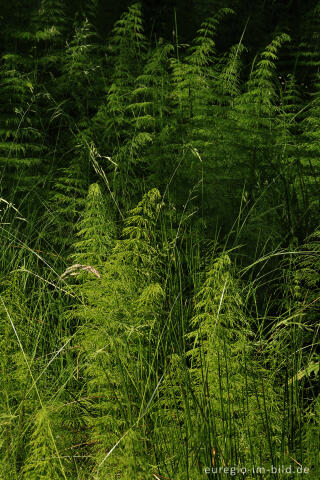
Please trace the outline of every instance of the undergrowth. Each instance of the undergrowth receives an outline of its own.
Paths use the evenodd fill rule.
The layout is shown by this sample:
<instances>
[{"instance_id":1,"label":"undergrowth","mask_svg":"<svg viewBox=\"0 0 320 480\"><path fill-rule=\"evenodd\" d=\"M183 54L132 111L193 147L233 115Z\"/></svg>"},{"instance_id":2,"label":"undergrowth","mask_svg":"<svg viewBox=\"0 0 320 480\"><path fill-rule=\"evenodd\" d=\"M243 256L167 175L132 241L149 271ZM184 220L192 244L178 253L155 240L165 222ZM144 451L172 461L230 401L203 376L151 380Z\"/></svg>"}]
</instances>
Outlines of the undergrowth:
<instances>
[{"instance_id":1,"label":"undergrowth","mask_svg":"<svg viewBox=\"0 0 320 480\"><path fill-rule=\"evenodd\" d=\"M2 94L0 140L1 193L0 198L0 342L1 346L0 427L0 477L6 480L103 479L142 480L224 478L226 473L249 478L294 478L299 468L310 470L301 476L317 480L320 471L319 330L320 271L319 188L319 75L312 70L317 64L313 38L305 24L301 65L297 57L289 74L288 60L297 46L289 34L276 31L263 50L251 59L245 44L246 25L238 42L221 53L216 40L220 28L238 14L228 7L214 12L203 21L191 45L180 42L176 21L174 42L161 38L147 38L141 4L132 4L116 23L106 42L102 42L93 25L99 2L89 1L87 16L79 11L74 23L68 18L67 7L61 1L51 0L31 9L28 21L6 36L7 53L1 57L0 88ZM312 96L303 91L300 68L309 65Z\"/></svg>"}]
</instances>

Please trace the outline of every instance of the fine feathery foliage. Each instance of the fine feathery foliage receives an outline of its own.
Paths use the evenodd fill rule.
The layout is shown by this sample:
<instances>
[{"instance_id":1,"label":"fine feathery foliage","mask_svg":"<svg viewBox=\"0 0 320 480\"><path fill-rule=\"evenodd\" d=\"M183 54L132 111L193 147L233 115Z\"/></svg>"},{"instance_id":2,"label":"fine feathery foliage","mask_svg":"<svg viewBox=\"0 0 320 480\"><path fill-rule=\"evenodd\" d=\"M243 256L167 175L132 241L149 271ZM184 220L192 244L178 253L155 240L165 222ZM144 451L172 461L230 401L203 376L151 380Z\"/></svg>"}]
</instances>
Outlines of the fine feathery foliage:
<instances>
[{"instance_id":1,"label":"fine feathery foliage","mask_svg":"<svg viewBox=\"0 0 320 480\"><path fill-rule=\"evenodd\" d=\"M223 479L226 474L250 479L303 477L316 480L320 477L319 316L320 281L319 150L320 129L319 50L319 2L288 2L200 1L168 4L96 1L19 0L3 4L0 19L0 239L0 478L7 480L180 480Z\"/></svg>"}]
</instances>

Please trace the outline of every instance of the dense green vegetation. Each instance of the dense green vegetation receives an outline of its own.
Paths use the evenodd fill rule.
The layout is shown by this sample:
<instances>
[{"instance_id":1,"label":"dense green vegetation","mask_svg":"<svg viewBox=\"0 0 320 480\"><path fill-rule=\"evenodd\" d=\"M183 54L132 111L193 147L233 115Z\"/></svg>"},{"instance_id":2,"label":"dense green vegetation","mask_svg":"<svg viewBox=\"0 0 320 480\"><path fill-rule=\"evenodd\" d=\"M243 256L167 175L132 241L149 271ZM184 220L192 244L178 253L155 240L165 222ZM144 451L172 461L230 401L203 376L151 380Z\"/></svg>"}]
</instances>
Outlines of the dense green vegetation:
<instances>
[{"instance_id":1,"label":"dense green vegetation","mask_svg":"<svg viewBox=\"0 0 320 480\"><path fill-rule=\"evenodd\" d=\"M269 2L218 1L143 3L118 2L117 7L98 0L77 3L60 0L25 1L7 2L0 14L0 162L1 176L0 323L1 367L0 404L0 478L6 480L148 480L222 479L229 475L244 478L320 478L319 318L320 276L320 3L307 1Z\"/></svg>"}]
</instances>

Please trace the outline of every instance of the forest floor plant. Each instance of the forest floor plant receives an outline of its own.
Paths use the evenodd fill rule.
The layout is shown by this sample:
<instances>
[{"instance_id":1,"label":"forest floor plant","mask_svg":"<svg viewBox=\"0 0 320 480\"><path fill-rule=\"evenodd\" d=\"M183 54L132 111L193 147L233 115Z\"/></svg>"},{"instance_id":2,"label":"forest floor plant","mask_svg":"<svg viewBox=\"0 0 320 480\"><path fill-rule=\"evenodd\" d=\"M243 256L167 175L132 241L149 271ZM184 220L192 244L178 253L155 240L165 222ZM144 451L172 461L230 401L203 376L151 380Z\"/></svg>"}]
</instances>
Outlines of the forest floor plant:
<instances>
[{"instance_id":1,"label":"forest floor plant","mask_svg":"<svg viewBox=\"0 0 320 480\"><path fill-rule=\"evenodd\" d=\"M181 43L175 17L174 41L145 35L142 5L132 3L103 42L81 3L74 24L62 0L44 0L22 21L18 19L15 32L7 32L0 67L1 116L0 271L0 478L6 480L179 480L222 479L229 475L249 479L320 478L319 321L320 277L319 174L319 83L313 38L304 41L303 63L313 58L306 80L314 94L303 91L299 58L288 74L288 59L297 46L295 37L278 30L252 59L245 46L247 22L238 41L221 52L217 38L221 27L237 14L230 7L212 12L203 22L191 43ZM99 6L92 0L86 11L93 24Z\"/></svg>"}]
</instances>

